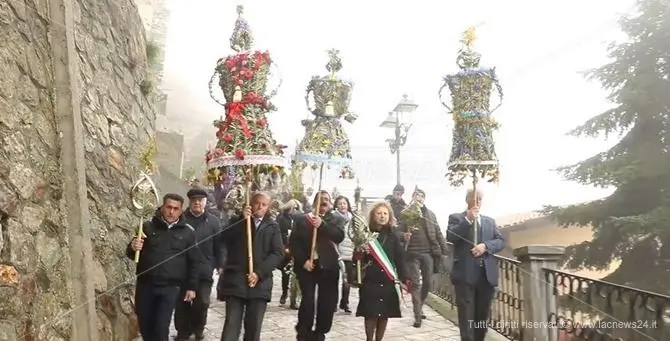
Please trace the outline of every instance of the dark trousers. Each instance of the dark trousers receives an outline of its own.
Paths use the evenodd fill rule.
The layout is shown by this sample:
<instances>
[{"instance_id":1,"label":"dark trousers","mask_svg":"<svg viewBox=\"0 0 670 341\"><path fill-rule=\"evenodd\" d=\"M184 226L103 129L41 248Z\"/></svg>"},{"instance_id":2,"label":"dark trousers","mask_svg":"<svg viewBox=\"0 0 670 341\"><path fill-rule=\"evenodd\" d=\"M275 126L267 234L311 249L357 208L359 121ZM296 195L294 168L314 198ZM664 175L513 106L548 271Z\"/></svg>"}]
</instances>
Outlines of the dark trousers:
<instances>
[{"instance_id":1,"label":"dark trousers","mask_svg":"<svg viewBox=\"0 0 670 341\"><path fill-rule=\"evenodd\" d=\"M495 290L494 286L491 286L486 277L485 269L483 266L476 285L471 285L459 283L454 283L455 296L458 313L458 321L461 338L461 341L484 341L488 328L488 320L491 303Z\"/></svg>"},{"instance_id":2,"label":"dark trousers","mask_svg":"<svg viewBox=\"0 0 670 341\"><path fill-rule=\"evenodd\" d=\"M263 299L245 299L227 296L225 300L226 304L225 313L225 320L221 338L221 341L238 341L243 325L245 330L243 338L243 341L260 341L262 325L267 306L267 300Z\"/></svg>"},{"instance_id":3,"label":"dark trousers","mask_svg":"<svg viewBox=\"0 0 670 341\"><path fill-rule=\"evenodd\" d=\"M408 255L407 266L408 273L411 281L412 282L411 293L412 302L415 321L420 321L423 314L423 306L428 295L431 289L431 281L434 265L433 258L429 253L415 254L413 253Z\"/></svg>"},{"instance_id":4,"label":"dark trousers","mask_svg":"<svg viewBox=\"0 0 670 341\"><path fill-rule=\"evenodd\" d=\"M207 315L210 302L210 298L212 286L212 282L204 280L200 282L196 292L196 299L192 302L184 302L183 299L186 290L182 290L180 295L177 299L174 320L175 329L177 330L178 338L188 339L191 335L202 336L207 322Z\"/></svg>"},{"instance_id":5,"label":"dark trousers","mask_svg":"<svg viewBox=\"0 0 670 341\"><path fill-rule=\"evenodd\" d=\"M301 300L298 315L298 322L296 326L296 330L299 338L308 338L315 333L318 337L327 334L331 329L336 308L337 308L338 294L339 270L335 269L331 270L325 270L317 268L313 271L309 272L303 269L296 270L301 294ZM316 312L316 324L314 332L312 329L315 317ZM316 288L318 285L318 293Z\"/></svg>"},{"instance_id":6,"label":"dark trousers","mask_svg":"<svg viewBox=\"0 0 670 341\"><path fill-rule=\"evenodd\" d=\"M339 306L341 309L348 308L349 304L349 299L351 283L355 282L356 278L355 277L355 269L353 261L347 261L343 261L345 267L345 271L347 278L342 278L341 296Z\"/></svg>"},{"instance_id":7,"label":"dark trousers","mask_svg":"<svg viewBox=\"0 0 670 341\"><path fill-rule=\"evenodd\" d=\"M140 333L144 341L169 341L169 336L170 322L179 291L179 286L156 286L150 283L142 283L138 282L136 286L135 303L135 309L138 319Z\"/></svg>"},{"instance_id":8,"label":"dark trousers","mask_svg":"<svg viewBox=\"0 0 670 341\"><path fill-rule=\"evenodd\" d=\"M281 271L282 276L281 279L282 296L284 297L289 294L288 293L290 281L290 274L291 274L289 270L285 268L282 268Z\"/></svg>"}]
</instances>

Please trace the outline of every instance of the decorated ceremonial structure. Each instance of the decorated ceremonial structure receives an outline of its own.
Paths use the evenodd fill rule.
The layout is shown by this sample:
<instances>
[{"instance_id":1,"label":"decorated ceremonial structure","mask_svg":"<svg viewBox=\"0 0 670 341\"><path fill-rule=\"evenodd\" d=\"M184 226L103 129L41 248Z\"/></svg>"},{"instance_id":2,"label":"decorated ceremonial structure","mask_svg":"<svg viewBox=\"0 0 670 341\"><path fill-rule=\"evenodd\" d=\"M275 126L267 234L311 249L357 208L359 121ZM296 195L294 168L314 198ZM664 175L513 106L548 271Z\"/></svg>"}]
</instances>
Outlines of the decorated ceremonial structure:
<instances>
[{"instance_id":1,"label":"decorated ceremonial structure","mask_svg":"<svg viewBox=\"0 0 670 341\"><path fill-rule=\"evenodd\" d=\"M261 190L273 195L273 213L278 213L279 203L278 196L285 178L284 169L287 163L283 155L284 146L277 143L272 136L266 114L275 109L270 100L276 93L277 89L268 90L268 85L271 75L272 61L268 51L252 51L253 37L248 24L243 17L243 6L237 6L238 15L230 42L230 46L235 54L218 60L215 70L209 85L211 97L225 108L225 116L215 122L217 142L215 148L206 152L206 160L208 171L207 180L213 187L217 202L223 200L227 209L240 212L249 202L252 191ZM247 241L249 261L249 271L253 273L253 262L251 250L251 221L247 218ZM225 101L221 101L215 96L214 85L217 79Z\"/></svg>"},{"instance_id":2,"label":"decorated ceremonial structure","mask_svg":"<svg viewBox=\"0 0 670 341\"><path fill-rule=\"evenodd\" d=\"M349 111L353 83L339 79L336 75L342 68L342 62L338 50L332 49L328 51L329 59L325 69L330 73L326 76L313 76L308 85L305 97L307 108L315 118L302 120L302 124L305 128L305 134L303 139L296 148L295 161L305 166L309 166L314 170L328 166L335 166L340 167L340 178L353 179L355 175L351 167L352 156L349 140L342 123L342 119L350 123L354 122L358 116ZM320 171L320 179L323 173Z\"/></svg>"},{"instance_id":3,"label":"decorated ceremonial structure","mask_svg":"<svg viewBox=\"0 0 670 341\"><path fill-rule=\"evenodd\" d=\"M475 38L475 28L470 28L464 32L461 41L464 45L458 53L456 62L460 69L458 73L444 77L444 83L440 89L440 100L452 115L455 124L453 130L451 155L449 160L447 177L452 185L459 187L468 176L473 176L475 182L479 179L486 179L493 182L498 180L499 166L498 159L495 151L494 134L498 127L497 121L492 117L492 113L501 105L503 95L502 89L495 72L495 68L479 67L481 55L472 49ZM451 94L451 104L446 104L442 98L442 92L447 87ZM498 97L497 105L491 106L491 98L494 90Z\"/></svg>"},{"instance_id":4,"label":"decorated ceremonial structure","mask_svg":"<svg viewBox=\"0 0 670 341\"><path fill-rule=\"evenodd\" d=\"M248 190L247 185L251 185L251 190L262 190L275 193L281 184L286 163L283 153L284 146L277 143L274 139L268 123L267 114L275 109L270 100L276 93L277 89L268 91L267 87L271 75L272 61L268 51L252 51L253 37L248 24L244 18L242 6L237 6L238 15L230 42L230 46L235 54L221 59L217 62L214 74L210 83L210 96L225 108L225 117L215 121L217 143L215 147L206 152L206 162L208 170L207 179L210 185L214 186L216 200L224 200L229 208L239 211L242 207ZM214 85L217 80L226 102L219 100L215 94Z\"/></svg>"},{"instance_id":5,"label":"decorated ceremonial structure","mask_svg":"<svg viewBox=\"0 0 670 341\"><path fill-rule=\"evenodd\" d=\"M305 135L296 148L294 160L304 170L308 165L314 170L319 169L319 182L317 194L322 190L323 175L324 167L336 166L340 168L340 176L353 180L354 176L351 166L352 157L349 140L342 123L342 118L352 124L358 116L349 111L353 83L339 79L336 75L342 68L342 62L338 50L332 49L328 51L329 59L325 69L330 73L326 76L313 76L308 85L305 97L306 104L314 119L303 120L302 124L305 128ZM312 250L310 259L315 259L316 233L312 235ZM313 212L317 215L320 202L319 195Z\"/></svg>"},{"instance_id":6,"label":"decorated ceremonial structure","mask_svg":"<svg viewBox=\"0 0 670 341\"><path fill-rule=\"evenodd\" d=\"M452 138L452 149L448 165L447 177L453 186L461 186L469 175L472 179L474 202L478 201L476 197L478 180L482 179L492 182L497 182L499 175L499 164L495 149L494 134L499 126L496 120L492 117L492 113L501 105L503 96L502 88L495 74L495 68L480 67L481 55L472 49L475 38L475 28L473 27L465 31L461 40L464 45L458 53L456 62L461 71L453 75L446 76L439 92L441 102L451 113L455 123ZM442 97L442 92L447 87L451 93L451 105L445 103ZM472 244L477 245L476 221L473 225ZM491 99L494 90L498 96L498 102L492 106Z\"/></svg>"}]
</instances>

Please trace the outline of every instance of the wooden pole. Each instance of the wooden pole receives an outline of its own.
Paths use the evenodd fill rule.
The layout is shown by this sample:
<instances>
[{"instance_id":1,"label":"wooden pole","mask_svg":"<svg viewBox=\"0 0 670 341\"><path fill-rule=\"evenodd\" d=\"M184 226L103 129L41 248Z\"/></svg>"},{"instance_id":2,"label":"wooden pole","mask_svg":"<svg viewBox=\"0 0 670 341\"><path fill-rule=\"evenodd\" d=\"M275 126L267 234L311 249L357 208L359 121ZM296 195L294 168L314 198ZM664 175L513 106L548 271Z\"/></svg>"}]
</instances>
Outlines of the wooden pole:
<instances>
[{"instance_id":1,"label":"wooden pole","mask_svg":"<svg viewBox=\"0 0 670 341\"><path fill-rule=\"evenodd\" d=\"M144 233L143 232L143 225L144 219L145 218L141 217L139 219L139 227L137 231L137 236L135 237L139 239L143 238ZM139 251L135 251L135 254L134 261L136 264L139 263L140 257L140 251L138 250Z\"/></svg>"},{"instance_id":2,"label":"wooden pole","mask_svg":"<svg viewBox=\"0 0 670 341\"><path fill-rule=\"evenodd\" d=\"M254 273L253 252L252 227L252 223L251 216L246 217L246 233L248 264L249 274ZM250 180L251 175L249 175L249 179L247 179L247 189L246 202L246 206L250 206L251 194L251 178Z\"/></svg>"},{"instance_id":3,"label":"wooden pole","mask_svg":"<svg viewBox=\"0 0 670 341\"><path fill-rule=\"evenodd\" d=\"M357 279L357 285L361 285L362 283L362 266L361 261L360 259L356 261Z\"/></svg>"},{"instance_id":4,"label":"wooden pole","mask_svg":"<svg viewBox=\"0 0 670 341\"><path fill-rule=\"evenodd\" d=\"M477 191L477 186L478 180L477 171L473 169L472 173L473 179L473 203L474 205L478 205L477 200L478 202ZM478 221L479 217L475 217L475 219L472 225L473 227L473 235L472 242L474 246L478 245L478 237L477 233L478 225Z\"/></svg>"},{"instance_id":5,"label":"wooden pole","mask_svg":"<svg viewBox=\"0 0 670 341\"><path fill-rule=\"evenodd\" d=\"M319 177L319 188L318 186L316 205L313 209L314 215L318 217L321 203L321 192L322 188L323 172L324 165L322 162L320 166ZM312 232L311 250L310 255L310 262L313 262L316 255L316 247L318 230L315 227Z\"/></svg>"}]
</instances>

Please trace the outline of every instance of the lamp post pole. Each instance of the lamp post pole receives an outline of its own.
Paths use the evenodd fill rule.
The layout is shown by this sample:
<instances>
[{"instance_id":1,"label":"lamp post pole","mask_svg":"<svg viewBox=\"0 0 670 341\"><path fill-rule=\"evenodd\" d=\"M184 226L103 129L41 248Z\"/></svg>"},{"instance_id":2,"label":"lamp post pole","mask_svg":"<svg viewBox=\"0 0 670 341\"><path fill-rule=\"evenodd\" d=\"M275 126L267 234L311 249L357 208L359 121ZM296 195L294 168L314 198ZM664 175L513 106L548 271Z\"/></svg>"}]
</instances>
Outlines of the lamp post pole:
<instances>
[{"instance_id":1,"label":"lamp post pole","mask_svg":"<svg viewBox=\"0 0 670 341\"><path fill-rule=\"evenodd\" d=\"M395 116L396 120L395 131L395 139L394 144L395 142L396 164L396 173L397 185L401 184L400 171L400 156L401 134L401 129L399 116L397 113Z\"/></svg>"},{"instance_id":2,"label":"lamp post pole","mask_svg":"<svg viewBox=\"0 0 670 341\"><path fill-rule=\"evenodd\" d=\"M411 125L406 121L409 117L403 117L414 112L418 106L413 101L409 100L407 95L403 95L403 99L397 104L393 111L389 113L387 119L382 122L380 126L386 128L394 128L394 138L387 140L391 153L396 153L396 180L397 184L401 184L400 155L400 148L405 144L408 132Z\"/></svg>"}]
</instances>

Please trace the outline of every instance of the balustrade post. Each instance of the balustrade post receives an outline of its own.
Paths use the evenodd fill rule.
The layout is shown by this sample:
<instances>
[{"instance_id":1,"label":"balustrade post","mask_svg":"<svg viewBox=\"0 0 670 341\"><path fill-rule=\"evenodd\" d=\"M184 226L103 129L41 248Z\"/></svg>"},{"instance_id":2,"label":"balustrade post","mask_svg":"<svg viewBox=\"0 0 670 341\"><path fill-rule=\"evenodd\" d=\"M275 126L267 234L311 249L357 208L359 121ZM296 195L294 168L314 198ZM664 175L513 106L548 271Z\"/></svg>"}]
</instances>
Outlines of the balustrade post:
<instances>
[{"instance_id":1,"label":"balustrade post","mask_svg":"<svg viewBox=\"0 0 670 341\"><path fill-rule=\"evenodd\" d=\"M514 249L513 254L520 262L523 308L524 321L520 327L523 331L523 337L521 341L556 341L557 336L555 328L548 328L549 313L556 310L556 299L552 293L553 285L548 282L543 269L556 269L560 260L565 252L565 247L552 245L529 245Z\"/></svg>"}]
</instances>

